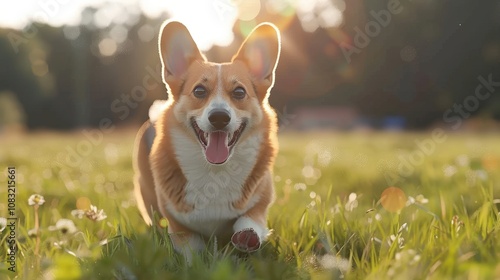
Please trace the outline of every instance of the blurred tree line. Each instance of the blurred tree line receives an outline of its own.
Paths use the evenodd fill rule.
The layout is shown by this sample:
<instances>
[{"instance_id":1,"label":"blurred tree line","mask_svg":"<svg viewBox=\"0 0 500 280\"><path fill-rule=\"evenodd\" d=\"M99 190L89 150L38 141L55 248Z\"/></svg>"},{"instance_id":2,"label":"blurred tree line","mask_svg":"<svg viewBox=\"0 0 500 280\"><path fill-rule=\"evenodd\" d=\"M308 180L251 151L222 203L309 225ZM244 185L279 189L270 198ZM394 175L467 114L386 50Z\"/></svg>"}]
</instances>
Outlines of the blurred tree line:
<instances>
[{"instance_id":1,"label":"blurred tree line","mask_svg":"<svg viewBox=\"0 0 500 280\"><path fill-rule=\"evenodd\" d=\"M389 116L403 117L410 128L422 128L443 119L444 112L474 93L479 83L478 77L492 75L494 81L500 82L500 0L485 0L480 3L465 0L451 1L371 1L351 0L345 2L342 25L335 27L322 27L305 31L304 23L290 7L285 6L278 10L262 9L254 21L237 21L234 26L235 40L229 47L215 47L206 53L210 60L220 62L229 60L245 37L245 31L262 21L272 21L280 27L283 38L283 49L274 90L270 100L278 112L289 111L300 106L337 106L354 108L362 115L375 120ZM165 99L167 95L160 78L157 50L157 35L160 25L169 15L153 19L138 13L125 13L126 18L101 28L94 20L99 9L90 7L82 11L82 23L78 26L54 27L39 23L32 23L23 30L0 29L0 111L0 123L17 105L24 113L24 121L29 129L40 128L69 129L80 126L100 126L104 118L116 124L141 122L146 119L149 106L156 99ZM500 120L500 86L491 97L479 104L479 108L470 113ZM312 15L321 19L321 6L312 10Z\"/></svg>"}]
</instances>

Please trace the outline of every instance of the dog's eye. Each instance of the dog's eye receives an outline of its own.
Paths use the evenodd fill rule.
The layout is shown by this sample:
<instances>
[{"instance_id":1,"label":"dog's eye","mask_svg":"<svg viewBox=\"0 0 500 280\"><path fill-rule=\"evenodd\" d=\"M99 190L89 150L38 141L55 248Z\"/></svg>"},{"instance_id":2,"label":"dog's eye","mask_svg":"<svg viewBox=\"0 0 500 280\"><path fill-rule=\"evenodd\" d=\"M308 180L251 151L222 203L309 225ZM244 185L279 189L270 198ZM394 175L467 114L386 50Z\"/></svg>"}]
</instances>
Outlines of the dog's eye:
<instances>
[{"instance_id":1,"label":"dog's eye","mask_svg":"<svg viewBox=\"0 0 500 280\"><path fill-rule=\"evenodd\" d=\"M202 86L197 86L193 91L194 96L198 98L204 98L207 94L207 93L206 89Z\"/></svg>"},{"instance_id":2,"label":"dog's eye","mask_svg":"<svg viewBox=\"0 0 500 280\"><path fill-rule=\"evenodd\" d=\"M232 97L236 99L243 99L245 97L246 93L245 89L241 87L238 87L233 90Z\"/></svg>"}]
</instances>

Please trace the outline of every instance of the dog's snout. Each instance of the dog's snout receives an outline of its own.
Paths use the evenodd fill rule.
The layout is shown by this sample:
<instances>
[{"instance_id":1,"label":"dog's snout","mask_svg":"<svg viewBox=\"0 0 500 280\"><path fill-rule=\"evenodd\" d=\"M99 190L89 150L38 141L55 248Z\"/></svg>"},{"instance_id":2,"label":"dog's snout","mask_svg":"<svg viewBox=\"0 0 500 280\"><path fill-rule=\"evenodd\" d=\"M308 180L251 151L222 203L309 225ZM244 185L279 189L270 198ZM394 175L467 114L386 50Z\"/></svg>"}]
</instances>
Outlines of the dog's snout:
<instances>
[{"instance_id":1,"label":"dog's snout","mask_svg":"<svg viewBox=\"0 0 500 280\"><path fill-rule=\"evenodd\" d=\"M218 110L214 110L210 111L209 116L208 118L212 126L216 129L222 129L226 127L229 123L231 119L229 112L227 110L223 110L217 109Z\"/></svg>"}]
</instances>

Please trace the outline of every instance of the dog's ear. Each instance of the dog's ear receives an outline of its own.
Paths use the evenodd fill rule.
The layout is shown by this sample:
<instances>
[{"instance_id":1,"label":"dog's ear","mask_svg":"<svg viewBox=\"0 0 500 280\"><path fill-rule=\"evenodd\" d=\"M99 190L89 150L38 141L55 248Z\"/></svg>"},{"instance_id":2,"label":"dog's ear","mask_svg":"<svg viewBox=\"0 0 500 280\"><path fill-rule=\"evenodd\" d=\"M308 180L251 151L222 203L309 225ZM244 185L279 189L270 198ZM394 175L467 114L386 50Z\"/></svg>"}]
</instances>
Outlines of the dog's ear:
<instances>
[{"instance_id":1,"label":"dog's ear","mask_svg":"<svg viewBox=\"0 0 500 280\"><path fill-rule=\"evenodd\" d=\"M261 100L267 97L268 92L274 83L274 73L279 59L281 43L279 30L272 23L262 23L253 29L253 30L242 44L237 54L233 57L232 62L239 61L243 62L249 69L254 79L257 84L258 88L263 89L263 92L258 92L259 97Z\"/></svg>"},{"instance_id":2,"label":"dog's ear","mask_svg":"<svg viewBox=\"0 0 500 280\"><path fill-rule=\"evenodd\" d=\"M172 93L174 97L179 89L173 87L183 78L191 64L196 60L205 61L205 57L202 55L192 37L185 25L179 22L173 21L167 21L162 26L159 37L159 53L162 64L162 76L163 82L171 87Z\"/></svg>"}]
</instances>

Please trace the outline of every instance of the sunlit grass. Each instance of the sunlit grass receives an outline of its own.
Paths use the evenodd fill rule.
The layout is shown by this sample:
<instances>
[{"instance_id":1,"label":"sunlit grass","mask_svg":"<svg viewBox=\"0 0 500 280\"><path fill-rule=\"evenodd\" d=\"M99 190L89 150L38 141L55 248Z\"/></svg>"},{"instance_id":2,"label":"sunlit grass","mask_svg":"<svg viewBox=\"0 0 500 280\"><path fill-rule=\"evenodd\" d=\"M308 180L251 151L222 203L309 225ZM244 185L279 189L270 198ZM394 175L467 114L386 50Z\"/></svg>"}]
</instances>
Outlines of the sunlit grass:
<instances>
[{"instance_id":1,"label":"sunlit grass","mask_svg":"<svg viewBox=\"0 0 500 280\"><path fill-rule=\"evenodd\" d=\"M427 139L427 134L361 133L289 133L280 135L280 152L275 168L276 201L270 212L269 225L273 230L269 240L259 252L249 255L238 253L231 248L209 243L206 251L196 257L192 266L188 267L180 256L176 255L164 230L148 228L141 219L133 195L131 155L134 132L124 131L105 135L78 164L69 166L62 159L68 149L76 149L83 138L81 134L67 135L32 134L28 137L0 139L0 166L15 166L17 171L17 238L19 251L17 257L17 273L11 273L5 260L0 263L0 273L12 279L71 279L382 279L500 279L500 144L500 135L449 135L444 143L437 144L434 152L425 156L420 164L411 165L413 171L402 174L399 170L402 159L419 150L414 139ZM392 185L404 192L408 202L395 210L381 204L381 194ZM41 241L38 256L35 255L36 237L28 232L35 228L34 207L28 204L28 198L35 193L42 195L46 202L38 208ZM92 203L108 217L101 220L82 214L81 219L71 214L74 209L86 210ZM62 230L56 223L63 218L74 222L76 233ZM6 239L7 228L0 233L2 261L7 254ZM1 200L0 217L7 217L7 205ZM7 200L6 187L1 187L0 199ZM0 181L2 186L7 186L7 175L2 175Z\"/></svg>"}]
</instances>

